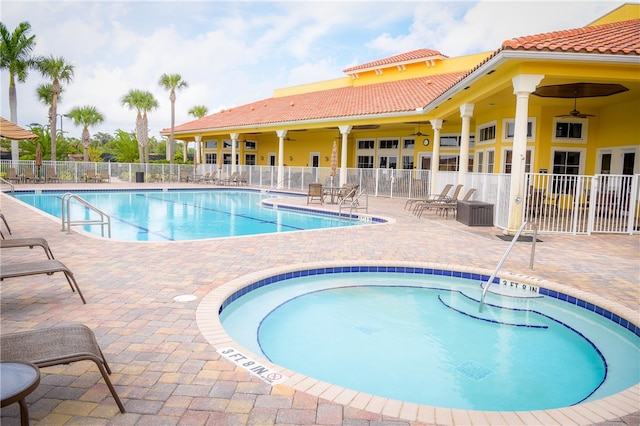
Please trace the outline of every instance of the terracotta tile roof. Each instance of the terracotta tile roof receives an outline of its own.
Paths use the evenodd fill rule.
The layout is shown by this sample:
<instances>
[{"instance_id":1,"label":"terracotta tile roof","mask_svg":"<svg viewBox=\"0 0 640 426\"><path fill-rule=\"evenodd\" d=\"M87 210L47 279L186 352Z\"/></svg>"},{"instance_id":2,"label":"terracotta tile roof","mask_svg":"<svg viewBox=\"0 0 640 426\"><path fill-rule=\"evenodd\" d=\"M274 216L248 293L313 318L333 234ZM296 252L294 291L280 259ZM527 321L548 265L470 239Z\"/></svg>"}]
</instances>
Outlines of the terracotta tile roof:
<instances>
[{"instance_id":1,"label":"terracotta tile roof","mask_svg":"<svg viewBox=\"0 0 640 426\"><path fill-rule=\"evenodd\" d=\"M366 69L379 68L385 66L392 66L396 64L417 62L424 60L431 59L435 57L445 58L447 57L438 51L423 48L382 59L367 63L344 69L343 72L348 73L359 70Z\"/></svg>"},{"instance_id":2,"label":"terracotta tile roof","mask_svg":"<svg viewBox=\"0 0 640 426\"><path fill-rule=\"evenodd\" d=\"M590 53L623 54L640 54L640 19L619 22L541 34L521 37L504 41L502 45L502 50L525 50L575 52Z\"/></svg>"},{"instance_id":3,"label":"terracotta tile roof","mask_svg":"<svg viewBox=\"0 0 640 426\"><path fill-rule=\"evenodd\" d=\"M425 106L439 95L445 89L460 79L465 72L454 73L375 84L364 86L340 88L281 97L265 99L219 112L175 127L175 132L185 132L202 129L228 128L267 125L282 122L291 122L390 113L409 112ZM166 128L163 133L169 132Z\"/></svg>"}]
</instances>

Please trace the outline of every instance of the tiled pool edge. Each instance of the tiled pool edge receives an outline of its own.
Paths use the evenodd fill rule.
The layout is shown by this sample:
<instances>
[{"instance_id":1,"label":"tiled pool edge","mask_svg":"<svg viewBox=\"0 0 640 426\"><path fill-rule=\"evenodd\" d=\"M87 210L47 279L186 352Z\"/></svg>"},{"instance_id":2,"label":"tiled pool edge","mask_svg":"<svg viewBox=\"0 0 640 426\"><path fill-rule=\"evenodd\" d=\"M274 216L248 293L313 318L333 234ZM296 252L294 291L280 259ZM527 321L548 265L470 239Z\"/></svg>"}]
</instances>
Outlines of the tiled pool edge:
<instances>
[{"instance_id":1,"label":"tiled pool edge","mask_svg":"<svg viewBox=\"0 0 640 426\"><path fill-rule=\"evenodd\" d=\"M488 412L434 407L392 400L355 391L310 378L271 363L239 345L225 332L216 313L221 309L222 303L235 294L239 296L249 291L248 287L262 281L262 285L302 275L306 271L330 273L373 271L399 272L412 269L415 273L424 273L427 269L440 275L468 274L469 279L488 280L491 271L474 268L465 268L458 265L427 263L374 261L376 262L358 262L357 267L351 262L324 262L301 264L257 272L227 283L212 291L203 298L196 311L196 320L202 334L215 348L233 346L260 360L273 369L289 377L284 385L309 394L354 408L413 421L442 424L478 423L487 424L527 424L534 425L552 422L563 424L568 421L580 424L591 424L617 418L638 411L637 402L640 396L640 384L608 397L595 401L558 409L520 412ZM610 320L615 316L634 327L634 333L638 335L639 328L629 320L636 316L632 310L589 293L565 287L559 284L521 275L504 272L500 277L536 286L549 292L546 296L555 297L569 303L571 298L588 303L610 313Z\"/></svg>"}]
</instances>

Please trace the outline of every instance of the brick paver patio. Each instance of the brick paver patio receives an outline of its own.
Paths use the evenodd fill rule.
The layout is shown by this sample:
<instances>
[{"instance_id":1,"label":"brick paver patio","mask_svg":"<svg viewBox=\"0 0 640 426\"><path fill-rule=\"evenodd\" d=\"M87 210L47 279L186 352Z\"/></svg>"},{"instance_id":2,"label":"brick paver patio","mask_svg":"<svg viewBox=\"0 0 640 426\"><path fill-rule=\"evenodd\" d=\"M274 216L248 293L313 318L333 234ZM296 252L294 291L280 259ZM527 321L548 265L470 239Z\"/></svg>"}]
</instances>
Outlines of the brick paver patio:
<instances>
[{"instance_id":1,"label":"brick paver patio","mask_svg":"<svg viewBox=\"0 0 640 426\"><path fill-rule=\"evenodd\" d=\"M92 327L113 371L112 380L128 412L121 414L94 364L86 361L69 365L43 368L41 384L27 399L32 424L53 425L334 425L366 426L440 424L553 424L580 423L580 408L570 417L557 411L521 414L476 412L473 416L462 410L432 409L412 413L412 405L387 406L380 410L365 410L357 400L335 403L281 384L271 387L220 356L202 335L195 316L200 300L219 285L253 272L298 263L325 261L398 261L429 262L484 268L490 273L509 243L496 237L500 230L490 227L470 227L428 212L420 220L403 210L404 200L370 197L369 213L393 219L390 224L200 241L163 243L121 242L61 231L60 223L2 194L0 198L2 211L11 225L12 236L1 225L5 237L43 237L48 240L55 256L72 270L87 301L86 305L71 291L62 274L7 279L1 283L1 332L6 333L78 322ZM597 235L585 236L543 235L537 247L534 270L528 270L530 244L518 243L502 270L546 280L594 294L594 300L625 307L638 313L640 273L640 235ZM594 408L606 424L640 424L639 386L635 386L635 414L621 406ZM2 263L43 259L43 251L26 249L3 250ZM17 404L2 409L2 425L19 424ZM173 297L186 294L196 295L195 301L176 302ZM99 184L99 188L124 187L128 184ZM60 184L36 186L59 188Z\"/></svg>"}]
</instances>

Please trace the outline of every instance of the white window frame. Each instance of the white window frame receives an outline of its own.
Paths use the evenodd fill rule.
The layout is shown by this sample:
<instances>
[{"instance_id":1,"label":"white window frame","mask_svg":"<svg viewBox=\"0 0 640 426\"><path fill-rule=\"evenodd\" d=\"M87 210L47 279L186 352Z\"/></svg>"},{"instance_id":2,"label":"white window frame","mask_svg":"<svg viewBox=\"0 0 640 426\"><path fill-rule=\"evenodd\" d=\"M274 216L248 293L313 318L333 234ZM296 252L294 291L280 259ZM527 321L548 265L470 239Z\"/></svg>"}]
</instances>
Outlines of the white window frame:
<instances>
[{"instance_id":1,"label":"white window frame","mask_svg":"<svg viewBox=\"0 0 640 426\"><path fill-rule=\"evenodd\" d=\"M575 117L555 117L553 121L552 128L552 142L557 143L577 143L586 144L588 139L588 120L586 119ZM582 124L582 132L580 138L558 137L556 135L556 128L558 123L578 123Z\"/></svg>"},{"instance_id":2,"label":"white window frame","mask_svg":"<svg viewBox=\"0 0 640 426\"><path fill-rule=\"evenodd\" d=\"M477 144L479 145L492 144L496 142L497 138L498 130L497 121L496 120L481 124L476 127L476 134ZM493 127L493 138L484 140L480 140L483 130Z\"/></svg>"},{"instance_id":3,"label":"white window frame","mask_svg":"<svg viewBox=\"0 0 640 426\"><path fill-rule=\"evenodd\" d=\"M550 165L549 172L553 174L554 165L555 167L554 159L556 152L563 152L567 151L578 152L580 153L580 163L578 167L578 175L585 175L585 167L587 148L579 148L572 146L565 146L563 147L552 147L550 154L550 158L549 165Z\"/></svg>"},{"instance_id":4,"label":"white window frame","mask_svg":"<svg viewBox=\"0 0 640 426\"><path fill-rule=\"evenodd\" d=\"M213 149L217 150L218 146L218 141L217 139L213 139L211 140L205 140L204 143L204 149L207 150L213 150Z\"/></svg>"},{"instance_id":5,"label":"white window frame","mask_svg":"<svg viewBox=\"0 0 640 426\"><path fill-rule=\"evenodd\" d=\"M513 142L513 136L510 136L507 134L508 128L510 124L515 125L515 118L505 118L502 122L502 142ZM527 142L534 142L536 139L536 126L537 124L536 117L529 117L527 121L531 126L531 134L527 136Z\"/></svg>"},{"instance_id":6,"label":"white window frame","mask_svg":"<svg viewBox=\"0 0 640 426\"><path fill-rule=\"evenodd\" d=\"M501 167L502 173L506 174L510 174L512 172L507 172L506 169L507 165L506 161L507 157L506 152L511 152L514 150L510 147L504 147L501 152L501 156L502 162ZM525 164L525 172L528 173L532 172L533 168L534 154L534 149L527 146L526 152L529 152L529 169L527 172ZM513 163L513 159L512 158L511 168Z\"/></svg>"},{"instance_id":7,"label":"white window frame","mask_svg":"<svg viewBox=\"0 0 640 426\"><path fill-rule=\"evenodd\" d=\"M495 173L495 162L496 158L495 153L495 149L486 149L485 152L486 155L485 160L485 166L486 173Z\"/></svg>"},{"instance_id":8,"label":"white window frame","mask_svg":"<svg viewBox=\"0 0 640 426\"><path fill-rule=\"evenodd\" d=\"M256 151L258 142L255 140L245 140L244 143L244 149L248 151Z\"/></svg>"}]
</instances>

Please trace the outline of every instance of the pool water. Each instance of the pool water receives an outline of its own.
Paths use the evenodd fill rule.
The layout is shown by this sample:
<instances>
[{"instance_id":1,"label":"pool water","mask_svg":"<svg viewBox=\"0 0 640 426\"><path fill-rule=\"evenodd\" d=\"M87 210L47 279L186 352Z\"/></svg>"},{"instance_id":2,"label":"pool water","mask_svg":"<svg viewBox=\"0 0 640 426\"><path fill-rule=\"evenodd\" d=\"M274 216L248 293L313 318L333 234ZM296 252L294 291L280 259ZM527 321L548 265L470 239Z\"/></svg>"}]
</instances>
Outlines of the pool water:
<instances>
[{"instance_id":1,"label":"pool water","mask_svg":"<svg viewBox=\"0 0 640 426\"><path fill-rule=\"evenodd\" d=\"M479 313L480 281L451 277L393 273L338 273L329 275L292 278L257 288L225 306L220 315L224 328L239 344L281 366L314 378L358 391L404 401L442 407L491 411L524 411L564 407L614 394L640 382L640 339L632 332L595 313L553 298L538 295L529 299L488 293L487 306Z\"/></svg>"},{"instance_id":2,"label":"pool water","mask_svg":"<svg viewBox=\"0 0 640 426\"><path fill-rule=\"evenodd\" d=\"M220 190L158 191L87 191L73 192L111 217L111 239L130 241L178 241L306 230L361 225L365 222L343 218L333 215L306 213L302 211L268 207L260 204L263 199L292 197L284 193L265 193L247 190ZM61 218L61 199L65 192L15 193L16 198L57 218ZM70 201L71 221L100 217L75 201ZM101 226L73 226L97 235L101 235Z\"/></svg>"}]
</instances>

